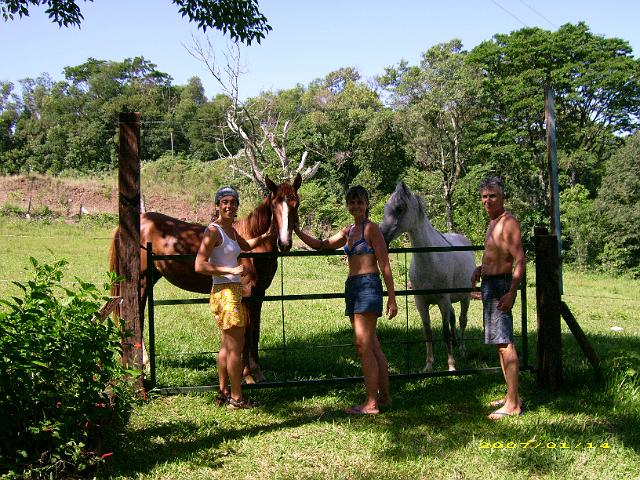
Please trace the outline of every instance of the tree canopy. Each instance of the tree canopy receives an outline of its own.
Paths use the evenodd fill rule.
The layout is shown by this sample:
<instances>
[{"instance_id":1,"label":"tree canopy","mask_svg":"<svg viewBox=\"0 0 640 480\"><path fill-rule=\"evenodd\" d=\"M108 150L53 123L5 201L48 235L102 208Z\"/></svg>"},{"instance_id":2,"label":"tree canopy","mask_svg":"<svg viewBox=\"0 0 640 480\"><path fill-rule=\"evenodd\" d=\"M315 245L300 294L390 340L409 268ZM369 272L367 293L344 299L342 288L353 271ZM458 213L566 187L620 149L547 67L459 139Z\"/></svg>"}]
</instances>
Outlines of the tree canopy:
<instances>
[{"instance_id":1,"label":"tree canopy","mask_svg":"<svg viewBox=\"0 0 640 480\"><path fill-rule=\"evenodd\" d=\"M178 7L178 11L181 15L196 23L199 28L205 31L209 28L217 29L230 36L231 40L244 42L249 45L254 40L259 43L272 28L268 23L267 19L259 10L257 0L170 0ZM61 27L80 26L84 18L78 4L79 0L0 0L0 10L5 21L14 19L15 15L19 17L28 16L30 7L41 6L46 6L46 12L50 19Z\"/></svg>"},{"instance_id":2,"label":"tree canopy","mask_svg":"<svg viewBox=\"0 0 640 480\"><path fill-rule=\"evenodd\" d=\"M345 220L342 194L356 182L370 189L373 219L399 179L424 196L426 208L436 227L461 231L480 244L487 222L478 201L478 183L488 173L504 177L508 195L508 208L519 218L527 246L534 226L550 224L544 114L544 86L550 86L555 95L562 228L568 260L585 267L638 269L638 119L640 115L640 66L626 41L593 34L585 24L566 25L554 32L528 28L495 37L467 52L457 39L428 48L416 66L403 60L385 70L376 83L362 79L357 69L349 66L337 69L305 85L269 92L238 102L237 82L209 100L199 78L191 77L185 85L175 85L172 78L143 56L116 61L91 58L79 65L65 67L65 80L55 82L47 74L22 80L19 85L0 81L0 174L39 172L52 174L104 172L115 168L117 156L117 113L125 110L142 112L140 159L146 162L179 158L192 162L223 161L230 180L246 187L263 173L282 178L300 169L308 172L301 196L303 221L329 229Z\"/></svg>"}]
</instances>

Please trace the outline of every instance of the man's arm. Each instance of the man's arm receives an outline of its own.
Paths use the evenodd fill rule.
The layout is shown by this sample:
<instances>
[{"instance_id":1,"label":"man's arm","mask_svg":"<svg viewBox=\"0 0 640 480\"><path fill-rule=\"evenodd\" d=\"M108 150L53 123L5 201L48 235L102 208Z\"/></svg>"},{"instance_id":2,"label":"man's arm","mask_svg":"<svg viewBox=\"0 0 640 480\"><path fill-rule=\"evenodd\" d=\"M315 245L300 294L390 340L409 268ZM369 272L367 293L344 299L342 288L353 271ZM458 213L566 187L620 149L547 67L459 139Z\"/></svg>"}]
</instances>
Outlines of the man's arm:
<instances>
[{"instance_id":1,"label":"man's arm","mask_svg":"<svg viewBox=\"0 0 640 480\"><path fill-rule=\"evenodd\" d=\"M512 308L522 279L524 275L526 264L526 259L522 243L521 231L518 221L511 216L506 219L503 233L504 235L505 247L510 255L513 259L513 268L511 285L509 290L500 300L497 307L501 310L508 311Z\"/></svg>"}]
</instances>

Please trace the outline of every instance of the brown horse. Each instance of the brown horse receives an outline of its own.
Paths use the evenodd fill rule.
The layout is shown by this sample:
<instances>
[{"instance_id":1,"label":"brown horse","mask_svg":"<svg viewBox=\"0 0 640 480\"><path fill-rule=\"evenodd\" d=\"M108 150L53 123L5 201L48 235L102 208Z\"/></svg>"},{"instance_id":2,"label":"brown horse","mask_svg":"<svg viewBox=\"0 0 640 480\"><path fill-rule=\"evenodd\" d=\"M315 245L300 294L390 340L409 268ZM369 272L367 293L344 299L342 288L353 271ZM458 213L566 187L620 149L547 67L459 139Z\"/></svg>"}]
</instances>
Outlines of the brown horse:
<instances>
[{"instance_id":1,"label":"brown horse","mask_svg":"<svg viewBox=\"0 0 640 480\"><path fill-rule=\"evenodd\" d=\"M266 176L266 184L270 191L259 206L246 217L235 222L234 227L245 238L256 238L274 227L277 233L270 242L264 242L251 252L285 252L291 249L293 225L298 221L298 212L299 200L297 192L303 178L298 174L295 178L293 184L285 183L277 185ZM196 254L200 245L205 227L204 225L185 222L160 213L142 213L140 220L141 264L139 291L140 319L144 322L144 312L147 295L147 286L146 243L151 242L154 255ZM194 268L195 258L187 262L183 261L163 260L155 262L156 272L153 283L163 276L175 286L192 292L207 293L211 291L212 281L211 277L196 273ZM265 380L258 361L258 347L260 332L260 320L262 301L246 301L250 322L245 334L244 367L244 376L248 384ZM239 260L249 268L249 274L243 277L244 296L263 296L270 285L277 269L277 257L271 258L243 258ZM116 228L111 245L110 270L118 274L118 231Z\"/></svg>"}]
</instances>

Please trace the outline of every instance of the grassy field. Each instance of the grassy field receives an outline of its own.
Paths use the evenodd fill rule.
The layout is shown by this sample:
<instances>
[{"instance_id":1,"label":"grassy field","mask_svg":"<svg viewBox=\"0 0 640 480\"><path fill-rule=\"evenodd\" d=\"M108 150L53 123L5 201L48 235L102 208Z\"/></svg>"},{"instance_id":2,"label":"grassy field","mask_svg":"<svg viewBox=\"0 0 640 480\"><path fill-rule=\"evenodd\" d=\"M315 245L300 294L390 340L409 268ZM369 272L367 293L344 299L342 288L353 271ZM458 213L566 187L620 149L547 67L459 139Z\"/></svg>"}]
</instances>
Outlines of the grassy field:
<instances>
[{"instance_id":1,"label":"grassy field","mask_svg":"<svg viewBox=\"0 0 640 480\"><path fill-rule=\"evenodd\" d=\"M252 411L231 412L215 407L211 394L161 396L150 394L150 400L137 406L126 429L107 443L112 455L96 474L101 478L266 478L639 478L640 464L640 281L569 271L564 274L564 298L605 364L605 379L597 382L586 360L567 328L563 328L564 389L554 393L539 389L533 372L522 372L521 385L525 416L494 423L487 420L488 402L502 395L503 381L499 373L392 381L394 407L377 417L349 417L341 409L362 399L363 389L361 383L253 390L248 393L262 404ZM313 378L360 375L341 300L285 302L283 315L280 302L265 303L260 354L269 380ZM104 282L111 226L88 222L78 225L36 223L0 217L0 257L3 267L2 298L19 293L11 281L25 281L29 275L29 255L41 261L64 258L69 259L69 284L74 276L99 284ZM156 307L158 366L158 380L161 385L201 385L215 382L214 353L219 339L205 305ZM425 363L420 321L410 297L396 320L380 319L379 333L393 373L418 372ZM286 258L283 279L285 293L341 292L346 270L340 257ZM497 366L496 352L481 342L481 303L472 301L467 338L467 357L456 356L458 369ZM529 268L527 299L530 364L535 364L535 269ZM446 369L446 356L441 341L439 313L432 307L437 371ZM193 298L193 294L182 292L161 280L155 298ZM403 288L404 259L392 256L397 288ZM268 294L280 293L279 272Z\"/></svg>"}]
</instances>

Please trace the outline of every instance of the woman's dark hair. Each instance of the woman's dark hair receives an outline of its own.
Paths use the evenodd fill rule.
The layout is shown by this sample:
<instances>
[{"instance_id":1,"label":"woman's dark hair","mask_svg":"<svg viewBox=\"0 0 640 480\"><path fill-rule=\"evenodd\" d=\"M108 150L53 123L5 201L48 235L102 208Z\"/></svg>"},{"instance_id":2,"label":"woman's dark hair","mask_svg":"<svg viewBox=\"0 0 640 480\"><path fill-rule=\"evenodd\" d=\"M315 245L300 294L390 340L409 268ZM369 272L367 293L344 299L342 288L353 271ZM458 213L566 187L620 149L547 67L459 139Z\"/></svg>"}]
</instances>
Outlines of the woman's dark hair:
<instances>
[{"instance_id":1,"label":"woman's dark hair","mask_svg":"<svg viewBox=\"0 0 640 480\"><path fill-rule=\"evenodd\" d=\"M346 191L345 198L346 203L352 200L357 199L361 199L366 200L367 206L366 214L368 218L369 212L369 195L367 190L363 186L357 185L351 187Z\"/></svg>"},{"instance_id":2,"label":"woman's dark hair","mask_svg":"<svg viewBox=\"0 0 640 480\"><path fill-rule=\"evenodd\" d=\"M211 222L216 221L219 216L219 210L218 206L223 196L230 196L234 198L239 206L239 195L237 191L234 187L228 186L223 186L216 191L215 196L214 204L215 206L211 218Z\"/></svg>"}]
</instances>

